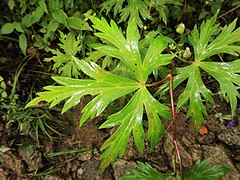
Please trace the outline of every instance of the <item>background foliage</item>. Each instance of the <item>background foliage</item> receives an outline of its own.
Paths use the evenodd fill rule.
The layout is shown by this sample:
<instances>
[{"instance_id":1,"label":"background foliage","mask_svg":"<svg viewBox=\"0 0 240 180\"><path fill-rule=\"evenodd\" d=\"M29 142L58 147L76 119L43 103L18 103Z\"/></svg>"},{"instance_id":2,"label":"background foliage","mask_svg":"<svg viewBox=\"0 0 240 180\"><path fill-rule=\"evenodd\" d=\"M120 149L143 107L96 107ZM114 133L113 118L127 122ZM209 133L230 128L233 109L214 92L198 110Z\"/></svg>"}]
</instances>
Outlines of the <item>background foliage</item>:
<instances>
[{"instance_id":1,"label":"background foliage","mask_svg":"<svg viewBox=\"0 0 240 180\"><path fill-rule=\"evenodd\" d=\"M118 127L108 140L106 140L101 149L103 151L101 169L104 169L118 157L123 157L130 136L133 135L136 147L139 152L144 153L144 143L147 136L152 151L164 133L163 120L171 120L170 108L160 98L167 95L168 83L160 83L171 71L171 67L175 60L175 69L173 73L173 88L181 85L186 86L178 99L177 110L187 108L187 117L191 119L197 130L201 126L207 113L206 103L214 104L213 93L218 93L231 105L232 118L236 112L240 83L240 61L237 57L240 51L239 41L240 34L239 21L235 19L237 11L233 11L240 6L239 1L202 1L166 0L162 1L156 0L133 0L125 1L121 0L93 1L88 0L82 1L65 0L49 1L41 0L37 2L30 0L26 1L18 0L9 0L1 4L9 6L8 10L2 8L2 12L10 11L11 16L2 16L0 20L1 30L0 40L8 40L17 42L22 53L22 62L16 64L17 68L14 77L13 88L7 89L5 81L7 77L2 73L0 77L1 89L1 102L6 110L10 110L6 104L13 104L18 107L16 84L25 66L35 56L44 71L51 72L53 76L54 84L47 87L52 81L41 84L35 89L40 89L44 86L45 91L37 93L37 98L25 98L24 103L28 102L26 107L35 106L45 100L51 107L60 106L62 114L80 103L82 96L91 95L92 99L82 110L83 114L80 121L80 125L104 112L106 108L115 102L123 99L123 103L119 110L110 115L100 128L107 128ZM212 93L206 83L204 73L219 84L219 89ZM2 70L6 71L9 61L1 57ZM56 130L45 123L48 128L58 134ZM158 91L152 91L152 86L158 86ZM44 131L48 136L48 131Z\"/></svg>"}]
</instances>

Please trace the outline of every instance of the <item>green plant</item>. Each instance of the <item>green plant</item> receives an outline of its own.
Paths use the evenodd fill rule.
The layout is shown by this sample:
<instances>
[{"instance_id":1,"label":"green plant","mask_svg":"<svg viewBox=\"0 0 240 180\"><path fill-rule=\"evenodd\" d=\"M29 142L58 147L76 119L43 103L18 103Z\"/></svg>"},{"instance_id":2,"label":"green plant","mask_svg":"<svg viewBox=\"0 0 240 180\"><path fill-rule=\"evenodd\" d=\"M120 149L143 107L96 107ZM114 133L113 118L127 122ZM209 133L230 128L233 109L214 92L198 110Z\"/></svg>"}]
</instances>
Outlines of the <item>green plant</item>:
<instances>
[{"instance_id":1,"label":"green plant","mask_svg":"<svg viewBox=\"0 0 240 180\"><path fill-rule=\"evenodd\" d=\"M209 166L211 159L207 159L202 161L198 160L192 169L184 173L184 179L187 180L203 180L201 179L208 180L219 180L230 170L227 168L216 165L214 165L210 167ZM139 179L147 179L151 180L155 179L156 180L181 179L181 176L177 174L164 174L159 172L152 167L147 163L137 162L140 169L140 170L133 169L131 170L131 174L126 175L121 177L120 180Z\"/></svg>"},{"instance_id":2,"label":"green plant","mask_svg":"<svg viewBox=\"0 0 240 180\"><path fill-rule=\"evenodd\" d=\"M26 57L27 52L27 48L33 44L38 50L43 49L49 52L51 43L56 38L55 33L58 30L62 30L67 29L70 31L79 33L84 30L91 30L90 26L88 25L87 20L83 20L84 16L80 13L78 7L82 7L81 11L88 8L85 7L88 5L81 1L75 3L73 0L67 1L62 0L58 1L52 0L49 1L41 0L37 2L29 0L28 1L18 0L16 2L9 0L8 4L11 11L13 11L14 16L13 16L12 20L7 20L7 22L2 25L1 30L1 34L4 35L10 34L14 32L18 34L19 46ZM16 4L20 4L19 8Z\"/></svg>"},{"instance_id":3,"label":"green plant","mask_svg":"<svg viewBox=\"0 0 240 180\"><path fill-rule=\"evenodd\" d=\"M121 13L119 22L125 22L129 17L129 22L135 19L139 27L142 27L143 25L140 15L141 15L142 19L147 20L147 19L152 20L153 20L153 18L150 13L151 9L154 8L158 13L160 21L161 19L166 25L168 20L169 10L168 5L172 4L176 6L181 6L182 4L179 0L175 1L171 0L163 0L165 1L159 0L150 0L146 1L136 0L131 0L127 1L127 5L122 5L124 4L124 0L117 1L113 0L108 0L101 4L102 10L102 11L106 10L106 14L108 14L113 8L114 17L119 13Z\"/></svg>"},{"instance_id":4,"label":"green plant","mask_svg":"<svg viewBox=\"0 0 240 180\"><path fill-rule=\"evenodd\" d=\"M81 60L71 55L71 57L78 69L90 77L90 79L75 79L67 77L52 77L60 86L47 86L43 88L48 91L38 93L37 97L27 104L27 107L36 105L41 101L47 101L53 107L62 101L67 99L62 109L62 114L79 103L82 97L89 94L94 97L82 110L83 114L80 121L80 126L89 119L92 119L102 113L110 103L125 95L130 94L131 96L126 105L119 111L109 116L106 122L104 122L99 128L110 128L116 126L118 127L109 139L105 141L101 149L104 153L101 155L102 161L100 168L104 169L118 157L123 157L130 135L133 134L136 147L140 152L144 153L144 140L146 136L143 125L143 114L146 113L148 120L148 133L147 137L150 142L151 150L156 145L160 137L164 132L164 128L161 121L163 118L168 120L172 119L170 112L170 108L160 102L149 92L149 88L160 85L169 79L170 83L171 107L175 126L174 133L174 144L179 159L179 163L181 163L176 141L176 120L173 100L172 83L173 81L173 89L187 80L187 85L180 97L177 107L178 110L184 106L188 105L187 117L191 117L196 128L200 127L204 120L203 116L208 114L204 105L203 100L214 104L212 93L203 82L201 72L204 71L214 78L220 85L220 90L231 107L233 116L235 113L239 93L237 90L240 85L240 60L236 60L231 62L212 62L210 57L222 53L237 55L240 50L240 46L234 44L239 41L240 33L240 28L234 30L236 25L236 20L220 29L216 22L217 15L203 22L198 30L196 25L188 37L189 42L193 49L194 55L191 59L186 60L173 53L168 47L168 43L169 38L162 35L156 35L149 39L141 39L135 17L130 21L125 32L120 30L116 23L112 19L109 25L104 18L99 19L95 17L90 17L94 28L99 31L94 34L105 42L94 46L95 51L93 56L99 58L107 56L118 60L120 65L124 64L127 70L127 75L116 74L112 71L105 70L93 61ZM169 74L157 82L149 84L147 81L150 74L162 67L165 67L172 62L172 70L169 69ZM176 76L174 74L174 57L183 63L185 67L176 67ZM159 95L166 90L167 84L163 84L158 91Z\"/></svg>"},{"instance_id":5,"label":"green plant","mask_svg":"<svg viewBox=\"0 0 240 180\"><path fill-rule=\"evenodd\" d=\"M168 112L169 108L156 100L149 92L145 84L149 75L156 67L169 64L174 55L167 54L157 55L167 47L167 45L160 36L155 38L150 45L143 61L138 48L138 43L140 36L136 25L133 21L129 24L126 35L126 39L113 21L111 21L111 27L104 18L101 20L93 17L91 18L95 28L102 32L94 34L104 39L113 44L111 45L103 45L96 47L100 52L119 58L130 69L134 79L125 78L106 71L93 62L88 62L72 57L79 69L92 78L88 80L81 80L62 77L52 77L55 81L63 86L49 86L45 88L51 91L39 93L39 96L29 103L27 107L34 105L43 100L51 103L50 107L54 106L62 100L69 98L66 102L62 110L62 114L78 103L82 96L89 94L96 97L85 106L80 123L81 126L86 120L102 113L109 104L120 97L135 91L133 96L122 110L110 116L109 119L99 128L108 128L120 125L117 131L108 139L101 148L106 151L102 155L103 160L101 167L102 169L108 166L110 162L114 162L118 155L123 156L131 132L133 133L137 148L140 152L144 152L144 145L145 133L142 125L143 111L146 110L149 122L148 126L149 130L148 135L152 149L153 149L164 130L160 120L159 115L167 119L171 119L170 113Z\"/></svg>"},{"instance_id":6,"label":"green plant","mask_svg":"<svg viewBox=\"0 0 240 180\"><path fill-rule=\"evenodd\" d=\"M45 58L46 61L54 61L55 64L54 65L52 69L55 70L59 69L58 70L59 74L63 75L61 76L73 77L77 78L79 75L79 70L76 65L74 60L72 60L72 56L76 56L76 54L81 50L81 46L80 43L81 43L79 35L75 41L75 37L73 33L68 33L70 34L64 35L61 31L60 33L60 40L62 44L59 44L59 46L66 52L64 53L63 53L58 50L51 49L50 51L54 54L57 55L50 58Z\"/></svg>"},{"instance_id":7,"label":"green plant","mask_svg":"<svg viewBox=\"0 0 240 180\"><path fill-rule=\"evenodd\" d=\"M1 94L0 99L0 106L3 113L2 117L5 121L7 127L13 124L17 125L16 126L15 130L19 132L25 134L29 134L39 145L39 133L42 133L51 139L55 139L51 134L55 133L60 136L61 134L54 128L52 124L55 126L60 126L55 117L49 112L48 108L40 107L42 108L31 108L25 109L23 105L19 99L19 95L16 91L16 87L21 73L26 65L35 55L27 55L23 60L22 60L15 73L12 87L10 93L7 92L6 84L0 75L0 86L1 84L0 91ZM55 122L51 124L48 122ZM29 95L29 99L32 97Z\"/></svg>"},{"instance_id":8,"label":"green plant","mask_svg":"<svg viewBox=\"0 0 240 180\"><path fill-rule=\"evenodd\" d=\"M6 84L2 76L0 76L0 102L4 100L7 96L6 88Z\"/></svg>"}]
</instances>

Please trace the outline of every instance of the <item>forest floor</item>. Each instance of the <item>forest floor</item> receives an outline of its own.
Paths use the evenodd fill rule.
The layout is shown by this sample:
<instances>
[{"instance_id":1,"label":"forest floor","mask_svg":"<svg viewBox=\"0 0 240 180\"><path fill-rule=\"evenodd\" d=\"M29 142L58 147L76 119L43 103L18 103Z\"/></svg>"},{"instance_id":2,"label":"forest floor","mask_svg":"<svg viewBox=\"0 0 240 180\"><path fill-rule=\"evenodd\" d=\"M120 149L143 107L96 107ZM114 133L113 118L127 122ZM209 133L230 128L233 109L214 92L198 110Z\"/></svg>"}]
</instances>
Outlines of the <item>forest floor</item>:
<instances>
[{"instance_id":1,"label":"forest floor","mask_svg":"<svg viewBox=\"0 0 240 180\"><path fill-rule=\"evenodd\" d=\"M81 114L81 110L85 103L83 103L61 117L57 112L55 116L61 122L57 130L63 134L55 139L50 139L43 135L39 134L39 143L37 143L31 135L17 132L15 123L8 125L4 118L6 111L1 110L0 129L0 180L9 179L15 180L19 179L43 179L48 180L69 179L83 179L87 180L98 179L110 180L117 179L124 174L129 173L129 169L136 167L136 161L147 162L161 172L173 172L172 161L172 137L173 131L171 121L163 121L166 130L165 134L160 140L154 151L150 153L148 142L145 143L145 153L141 154L136 151L132 137L130 138L125 155L122 159L118 159L115 163L107 168L101 175L98 170L100 163L100 148L104 141L112 134L115 129L105 130L107 129L99 130L98 128L107 118L100 116L88 121L81 127L79 127L79 121ZM228 167L232 170L223 178L228 179L237 180L240 175L240 108L239 104L238 106L236 118L231 120L232 124L230 125L228 120L223 120L225 116L231 114L229 105L216 94L214 97L216 104L214 107L207 104L209 113L200 132L196 132L190 118L186 118L186 110L177 111L177 136L184 169L185 170L191 169L196 161L200 159L212 158L211 163ZM23 74L18 81L18 93L23 94L24 87L28 77ZM183 88L179 87L173 91L176 99ZM210 86L217 89L218 84L214 83ZM52 154L57 152L61 152L58 154ZM8 80L7 76L2 75Z\"/></svg>"},{"instance_id":2,"label":"forest floor","mask_svg":"<svg viewBox=\"0 0 240 180\"><path fill-rule=\"evenodd\" d=\"M121 176L129 172L129 169L136 167L136 161L148 162L155 168L162 172L172 172L172 159L172 129L171 122L163 122L166 129L165 136L160 139L159 143L155 148L154 152L150 152L147 141L145 154L141 154L136 151L134 145L133 138L131 137L125 154L123 158L116 161L113 165L108 167L102 174L97 173L100 162L100 148L102 144L109 136L113 130L99 130L98 127L104 121L104 117L98 117L88 122L79 128L80 107L76 107L72 114L72 118L66 117L61 118L62 123L61 131L63 135L58 140L50 140L44 136L40 136L41 146L34 145L33 139L26 135L17 134L13 131L14 127L6 128L6 124L2 119L0 122L0 144L11 148L6 152L0 152L0 157L2 160L0 167L0 179L80 179L101 179L108 180L117 179ZM222 123L216 118L214 114L209 114L203 126L207 128L207 132L196 133L190 119L186 119L186 113L181 111L177 113L178 131L178 136L180 151L184 169L190 169L198 159L212 158L212 164L216 164L231 168L231 172L226 175L224 179L238 179L240 172L240 127L238 123L240 115L240 108L238 108L237 120L234 121L235 125L229 128L226 122ZM79 152L57 155L50 158L46 156L49 153L80 149ZM215 109L218 112L224 113L229 113L229 109L223 103L221 106ZM28 148L21 148L20 144L28 142ZM43 174L38 172L44 172Z\"/></svg>"}]
</instances>

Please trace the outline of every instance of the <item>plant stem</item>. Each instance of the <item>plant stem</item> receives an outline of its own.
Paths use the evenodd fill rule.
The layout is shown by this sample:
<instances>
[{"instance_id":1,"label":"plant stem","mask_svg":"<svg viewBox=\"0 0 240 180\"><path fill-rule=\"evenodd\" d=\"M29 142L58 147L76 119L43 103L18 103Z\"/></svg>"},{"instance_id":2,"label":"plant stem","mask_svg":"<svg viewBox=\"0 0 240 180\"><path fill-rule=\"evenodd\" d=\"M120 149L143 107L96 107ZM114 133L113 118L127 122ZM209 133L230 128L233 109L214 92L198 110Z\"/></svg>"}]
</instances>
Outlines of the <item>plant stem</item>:
<instances>
[{"instance_id":1,"label":"plant stem","mask_svg":"<svg viewBox=\"0 0 240 180\"><path fill-rule=\"evenodd\" d=\"M173 93L173 80L172 76L174 72L175 64L175 62L173 58L171 71L163 80L150 84L145 84L146 87L150 87L158 85L168 80L169 82L169 89L171 105L171 111L173 119L173 145L174 145L177 156L179 163L180 168L180 172L182 179L183 180L184 180L183 170L182 166L182 162L181 158L180 153L177 142L177 127L176 118L174 102ZM172 54L174 53L170 51L171 55ZM177 56L176 57L177 59Z\"/></svg>"},{"instance_id":2,"label":"plant stem","mask_svg":"<svg viewBox=\"0 0 240 180\"><path fill-rule=\"evenodd\" d=\"M150 87L158 85L163 83L168 80L169 80L169 77L168 76L170 75L166 76L163 80L150 84L145 84L146 87Z\"/></svg>"},{"instance_id":3,"label":"plant stem","mask_svg":"<svg viewBox=\"0 0 240 180\"><path fill-rule=\"evenodd\" d=\"M175 55L175 59L176 58L181 61L188 64L193 64L191 62L186 60L182 58L177 55ZM168 49L169 53L174 54L174 52L172 52L172 51Z\"/></svg>"},{"instance_id":4,"label":"plant stem","mask_svg":"<svg viewBox=\"0 0 240 180\"><path fill-rule=\"evenodd\" d=\"M182 180L184 180L182 165L182 162L179 149L177 143L177 130L176 117L174 103L173 93L172 80L172 74L169 74L168 77L169 77L170 95L171 103L171 107L173 119L173 143L175 147L176 152L179 162L180 169L180 173L182 178Z\"/></svg>"},{"instance_id":5,"label":"plant stem","mask_svg":"<svg viewBox=\"0 0 240 180\"><path fill-rule=\"evenodd\" d=\"M218 19L222 17L235 10L239 8L240 6L239 4L238 6L237 6L230 10L219 16Z\"/></svg>"}]
</instances>

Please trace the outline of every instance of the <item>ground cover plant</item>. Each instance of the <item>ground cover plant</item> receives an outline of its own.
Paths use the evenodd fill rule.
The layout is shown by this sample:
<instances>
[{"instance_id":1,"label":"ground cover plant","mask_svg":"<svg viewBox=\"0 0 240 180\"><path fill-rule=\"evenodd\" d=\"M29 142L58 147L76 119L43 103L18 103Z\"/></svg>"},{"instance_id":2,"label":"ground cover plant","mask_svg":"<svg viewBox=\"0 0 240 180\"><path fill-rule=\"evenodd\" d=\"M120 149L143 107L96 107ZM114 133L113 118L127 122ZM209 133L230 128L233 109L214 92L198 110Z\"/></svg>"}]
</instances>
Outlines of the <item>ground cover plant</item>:
<instances>
[{"instance_id":1,"label":"ground cover plant","mask_svg":"<svg viewBox=\"0 0 240 180\"><path fill-rule=\"evenodd\" d=\"M53 1L39 1L39 5L33 4L37 9L23 17L21 22L28 17L32 20L29 26L22 25L24 32L18 31L16 22L3 24L0 34L10 34L14 29L23 34L19 35L19 45L22 51L26 56L27 44L27 36L23 33L32 33L28 28L39 22L44 36L43 38L35 39L34 48L39 50L44 49L45 53L50 52L55 55L44 57L45 61L54 63L51 68L55 74L52 78L56 83L43 87L44 91L38 92L36 97L26 104L26 109L47 101L51 109L55 106L61 107L62 114L81 103L85 97L92 97L81 111L80 126L102 114L106 114L108 109L118 104L118 108L108 115L106 119L98 128L103 129L115 128L110 137L101 145L101 163L99 169L103 171L118 158L122 158L126 152L127 146L132 135L137 150L144 155L147 140L152 152L166 131L163 125L165 121L172 121L173 129L173 138L172 143L174 147L172 161L173 173L159 173L147 163L138 162L141 171L132 170L132 175L123 176L122 179L147 178L152 179L156 178L161 179L172 178L189 179L205 177L209 179L219 179L228 172L228 168L213 166L207 169L210 159L197 161L194 167L187 172L183 172L183 168L177 135L177 118L176 111L186 110L187 118L191 119L196 132L201 128L208 111L207 105L213 106L218 103L214 101L214 93L218 94L230 105L231 111L230 119L234 119L236 115L240 83L240 61L238 57L240 50L239 42L240 38L240 28L236 27L237 19L222 25L218 22L219 14L222 3L209 3L210 13L203 9L197 17L202 21L196 22L192 29L186 29L185 24L181 23L175 28L168 28L168 19L179 20L172 11L177 12L183 5L187 13L192 10L184 1L121 1L109 0L102 3L100 13L89 11L82 15L78 9L79 4L73 2L57 1L53 7ZM37 46L38 42L42 41L46 43L50 40L56 40L58 35L61 42L56 46ZM207 77L218 84L218 90L211 90L206 82ZM180 86L185 86L179 96L175 105L174 90ZM6 96L4 83L2 83L2 97ZM228 6L236 6L231 11L240 6L234 1ZM53 31L49 30L50 23L56 23ZM13 10L13 2L9 0L9 6ZM60 134L50 126L46 126L51 130ZM161 22L161 27L157 26L155 22ZM73 13L66 10L72 10L77 12ZM45 129L45 134L51 137ZM42 15L36 14L39 10ZM184 14L178 13L181 18ZM94 11L97 6L92 6ZM108 17L103 17L105 12ZM42 17L46 12L46 18Z\"/></svg>"}]
</instances>

